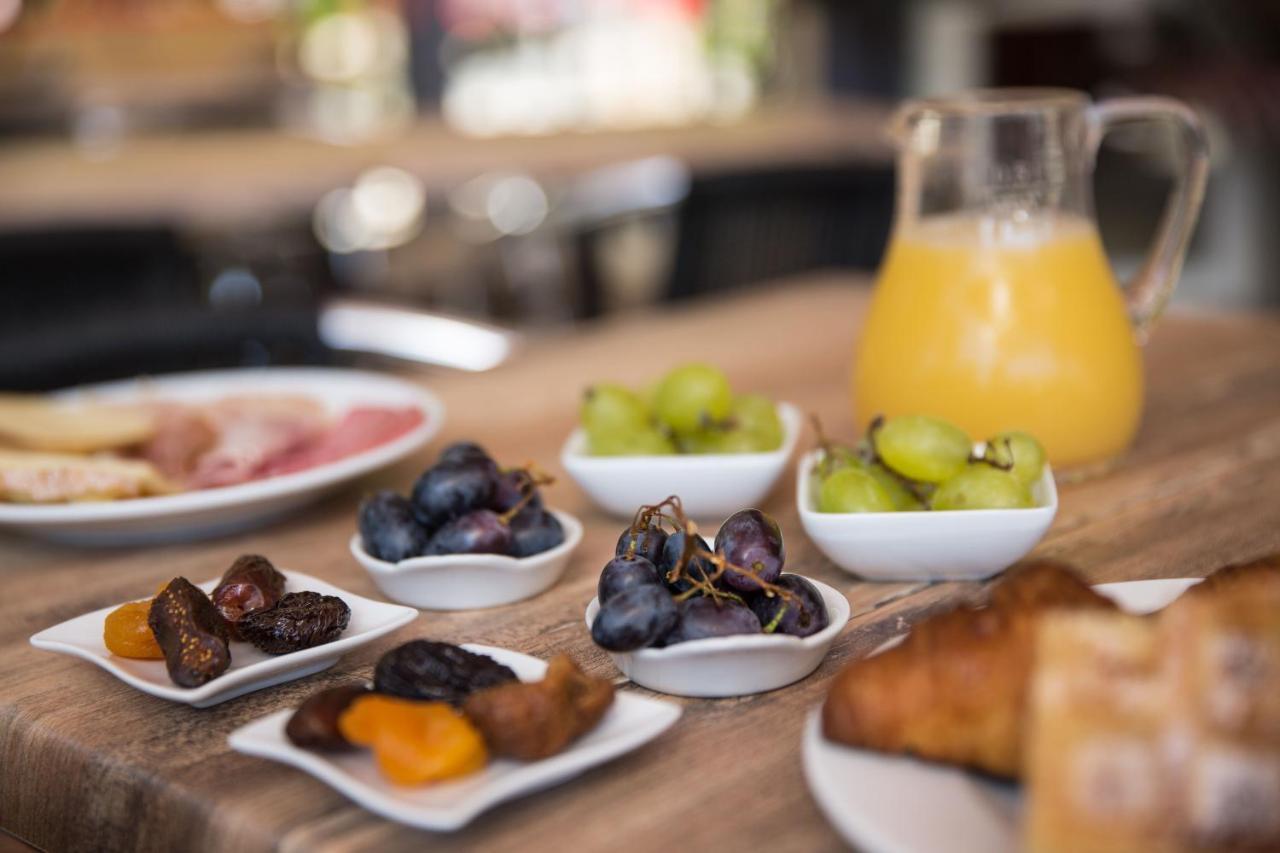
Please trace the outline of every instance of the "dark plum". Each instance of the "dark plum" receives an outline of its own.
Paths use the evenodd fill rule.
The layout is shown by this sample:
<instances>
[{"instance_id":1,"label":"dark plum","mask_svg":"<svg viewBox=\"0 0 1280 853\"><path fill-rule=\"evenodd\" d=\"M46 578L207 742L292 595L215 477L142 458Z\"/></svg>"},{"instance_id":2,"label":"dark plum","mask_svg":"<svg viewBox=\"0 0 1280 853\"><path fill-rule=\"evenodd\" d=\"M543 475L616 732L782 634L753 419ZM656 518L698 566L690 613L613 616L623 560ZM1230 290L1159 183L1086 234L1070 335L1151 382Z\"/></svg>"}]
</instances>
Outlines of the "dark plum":
<instances>
[{"instance_id":1,"label":"dark plum","mask_svg":"<svg viewBox=\"0 0 1280 853\"><path fill-rule=\"evenodd\" d=\"M512 547L512 531L507 522L493 510L479 509L465 514L446 522L432 537L426 551L427 556L435 556L451 554L507 554Z\"/></svg>"},{"instance_id":2,"label":"dark plum","mask_svg":"<svg viewBox=\"0 0 1280 853\"><path fill-rule=\"evenodd\" d=\"M430 534L414 517L410 500L385 489L364 500L359 511L359 528L362 542L366 551L375 557L391 562L395 562L423 554L429 545Z\"/></svg>"},{"instance_id":3,"label":"dark plum","mask_svg":"<svg viewBox=\"0 0 1280 853\"><path fill-rule=\"evenodd\" d=\"M623 531L617 543L615 551L615 556L623 556L629 553L644 557L656 565L660 562L664 546L668 537L666 532L657 526L649 526L637 532L630 527Z\"/></svg>"},{"instance_id":4,"label":"dark plum","mask_svg":"<svg viewBox=\"0 0 1280 853\"><path fill-rule=\"evenodd\" d=\"M493 461L489 454L478 444L468 441L458 441L445 448L437 458L437 465L444 464L455 464L475 461L492 463Z\"/></svg>"},{"instance_id":5,"label":"dark plum","mask_svg":"<svg viewBox=\"0 0 1280 853\"><path fill-rule=\"evenodd\" d=\"M601 606L591 627L592 637L596 644L610 651L625 652L652 645L671 631L678 621L677 605L663 587L655 584L645 584L626 589L613 596L605 605Z\"/></svg>"},{"instance_id":6,"label":"dark plum","mask_svg":"<svg viewBox=\"0 0 1280 853\"><path fill-rule=\"evenodd\" d=\"M415 517L430 530L434 530L446 522L471 511L487 507L493 494L496 469L491 461L468 460L459 462L438 464L424 472L415 484L412 493L412 506Z\"/></svg>"},{"instance_id":7,"label":"dark plum","mask_svg":"<svg viewBox=\"0 0 1280 853\"><path fill-rule=\"evenodd\" d=\"M785 558L783 541L779 525L770 517L756 508L738 511L726 521L716 536L715 551L724 556L729 563L754 571L759 578L768 583L774 583L781 574ZM727 585L736 590L745 592L756 591L760 586L752 576L728 569L723 576Z\"/></svg>"},{"instance_id":8,"label":"dark plum","mask_svg":"<svg viewBox=\"0 0 1280 853\"><path fill-rule=\"evenodd\" d=\"M523 469L518 468L499 472L495 479L494 490L488 507L500 513L509 511L518 505L532 491L532 495L523 508L542 509L543 505L541 495L529 472Z\"/></svg>"},{"instance_id":9,"label":"dark plum","mask_svg":"<svg viewBox=\"0 0 1280 853\"><path fill-rule=\"evenodd\" d=\"M709 597L694 597L681 602L678 608L678 621L674 627L663 639L665 646L693 640L741 634L761 634L761 622L747 606L731 599L713 599Z\"/></svg>"},{"instance_id":10,"label":"dark plum","mask_svg":"<svg viewBox=\"0 0 1280 853\"><path fill-rule=\"evenodd\" d=\"M511 539L510 555L519 558L531 556L551 549L563 543L565 536L563 528L558 519L551 513L541 509L531 509L525 508L510 521Z\"/></svg>"},{"instance_id":11,"label":"dark plum","mask_svg":"<svg viewBox=\"0 0 1280 853\"><path fill-rule=\"evenodd\" d=\"M663 581L674 594L686 591L691 587L691 583L683 577L673 583L668 580L669 573L680 559L685 545L686 535L685 531L678 531L669 536L664 545L660 559L657 565ZM690 574L699 579L704 579L714 574L714 566L703 557L692 557L687 569ZM702 536L696 535L695 547L705 551L711 551L711 547Z\"/></svg>"},{"instance_id":12,"label":"dark plum","mask_svg":"<svg viewBox=\"0 0 1280 853\"><path fill-rule=\"evenodd\" d=\"M750 597L749 605L759 620L765 633L777 633L805 637L821 631L829 625L829 617L822 596L815 586L806 579L793 574L782 574L775 584L794 594L794 600L777 595L770 596L758 591Z\"/></svg>"},{"instance_id":13,"label":"dark plum","mask_svg":"<svg viewBox=\"0 0 1280 853\"><path fill-rule=\"evenodd\" d=\"M636 556L629 557L621 556L610 560L602 570L598 584L598 599L602 605L624 590L641 585L650 585L659 586L662 582L658 569L653 563L644 557Z\"/></svg>"}]
</instances>

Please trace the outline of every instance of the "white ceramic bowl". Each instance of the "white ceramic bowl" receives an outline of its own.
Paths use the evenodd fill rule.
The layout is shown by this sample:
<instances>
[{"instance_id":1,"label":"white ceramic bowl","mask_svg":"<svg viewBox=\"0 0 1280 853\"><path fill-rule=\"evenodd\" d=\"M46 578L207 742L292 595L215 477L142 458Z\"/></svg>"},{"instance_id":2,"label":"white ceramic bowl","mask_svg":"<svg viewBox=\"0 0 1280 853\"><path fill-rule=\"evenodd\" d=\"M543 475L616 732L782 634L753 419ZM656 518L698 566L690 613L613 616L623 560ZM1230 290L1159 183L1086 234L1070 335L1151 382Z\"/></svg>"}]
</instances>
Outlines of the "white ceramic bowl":
<instances>
[{"instance_id":1,"label":"white ceramic bowl","mask_svg":"<svg viewBox=\"0 0 1280 853\"><path fill-rule=\"evenodd\" d=\"M118 657L107 650L103 641L104 620L118 605L91 612L43 630L30 638L31 644L37 648L78 657L98 666L132 687L156 697L200 708L205 708L260 689L304 677L332 666L341 656L413 621L419 614L413 609L362 597L305 574L282 568L286 576L286 592L311 591L339 597L350 607L350 622L342 635L329 643L281 655L268 655L247 643L231 642L231 666L221 675L198 687L186 688L176 685L169 676L164 661ZM210 592L219 584L219 578L198 584L205 592Z\"/></svg>"},{"instance_id":2,"label":"white ceramic bowl","mask_svg":"<svg viewBox=\"0 0 1280 853\"><path fill-rule=\"evenodd\" d=\"M631 518L640 506L655 504L674 494L680 496L685 513L694 519L722 521L737 510L760 503L784 471L798 438L802 423L801 411L789 403L781 402L776 405L784 430L783 444L778 450L759 453L720 454L677 454L658 456L593 456L588 454L586 432L580 426L570 435L561 452L561 464L594 502L615 516Z\"/></svg>"},{"instance_id":3,"label":"white ceramic bowl","mask_svg":"<svg viewBox=\"0 0 1280 853\"><path fill-rule=\"evenodd\" d=\"M426 444L443 427L445 408L436 396L408 381L359 370L298 367L281 367L192 372L93 385L60 392L61 399L132 403L159 400L205 402L233 395L284 394L311 397L335 416L357 405L412 407L423 412L424 422L399 438L328 463L291 473L230 486L136 499L41 505L0 504L0 525L34 536L80 545L131 545L196 539L235 532L267 524L356 478L398 462Z\"/></svg>"},{"instance_id":4,"label":"white ceramic bowl","mask_svg":"<svg viewBox=\"0 0 1280 853\"><path fill-rule=\"evenodd\" d=\"M811 481L810 470L822 451L813 451L799 460L797 472L797 501L802 527L822 552L839 567L866 580L895 581L978 580L997 574L1027 554L1047 532L1057 511L1058 499L1054 478L1048 465L1031 491L1037 506L1026 509L1010 509L868 513L821 513L816 510L816 484Z\"/></svg>"},{"instance_id":5,"label":"white ceramic bowl","mask_svg":"<svg viewBox=\"0 0 1280 853\"><path fill-rule=\"evenodd\" d=\"M523 558L492 554L472 554L417 557L393 563L375 558L365 550L358 532L350 539L350 551L367 571L384 594L393 600L427 610L460 610L492 607L522 600L543 592L558 580L583 536L583 527L579 520L563 511L551 510L564 529L565 539L561 544L547 551Z\"/></svg>"},{"instance_id":6,"label":"white ceramic bowl","mask_svg":"<svg viewBox=\"0 0 1280 853\"><path fill-rule=\"evenodd\" d=\"M822 595L829 617L829 625L818 633L802 638L786 635L738 635L690 641L663 648L649 648L628 652L608 652L618 669L635 683L658 692L689 697L718 698L747 695L777 689L802 679L815 670L850 617L850 606L845 596L834 588L811 578L807 578ZM589 630L600 609L598 599L594 598L587 607L585 619Z\"/></svg>"}]
</instances>

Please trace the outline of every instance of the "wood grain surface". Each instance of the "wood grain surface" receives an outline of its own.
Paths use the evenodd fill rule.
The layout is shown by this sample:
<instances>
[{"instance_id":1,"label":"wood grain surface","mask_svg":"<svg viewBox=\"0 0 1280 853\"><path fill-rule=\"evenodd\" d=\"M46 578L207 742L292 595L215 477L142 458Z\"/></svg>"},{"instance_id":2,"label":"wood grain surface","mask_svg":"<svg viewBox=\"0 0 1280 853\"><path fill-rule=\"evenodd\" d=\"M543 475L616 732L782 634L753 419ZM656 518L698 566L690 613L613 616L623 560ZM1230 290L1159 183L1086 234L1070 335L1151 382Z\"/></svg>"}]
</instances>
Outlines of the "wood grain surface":
<instances>
[{"instance_id":1,"label":"wood grain surface","mask_svg":"<svg viewBox=\"0 0 1280 853\"><path fill-rule=\"evenodd\" d=\"M848 594L855 615L816 674L789 688L738 700L680 700L686 713L667 737L559 787L497 808L460 833L433 835L379 819L297 770L229 752L224 741L230 730L346 677L367 677L378 654L413 637L496 644L540 656L567 650L595 674L617 676L605 654L590 643L581 615L622 524L593 509L570 481L550 489L550 502L582 517L587 535L562 582L531 601L484 611L422 614L417 621L320 674L199 711L140 694L88 664L30 648L30 634L80 613L146 594L177 573L198 581L216 576L240 553L254 551L367 596L379 594L345 550L359 494L378 486L407 487L441 442L427 452L270 529L203 543L131 550L74 550L0 535L0 826L42 848L113 850L401 849L527 851L570 849L815 851L841 847L804 786L799 746L802 722L838 668L934 610L984 595L984 584L870 584L845 576L819 554L798 527L791 476L784 477L763 508L777 516L787 537L788 567L828 582ZM1174 314L1159 327L1148 352L1149 399L1143 429L1132 452L1107 476L1062 488L1058 519L1037 553L1070 560L1096 582L1204 574L1221 564L1280 549L1280 317ZM468 436L483 442L504 462L531 459L560 474L557 451L575 421L578 395L585 384L602 377L640 384L675 362L701 357L723 364L737 388L763 391L819 414L834 434L853 434L846 387L849 355L868 293L856 280L827 278L782 282L742 297L641 316L534 343L512 363L486 375L424 375L450 408L442 441Z\"/></svg>"}]
</instances>

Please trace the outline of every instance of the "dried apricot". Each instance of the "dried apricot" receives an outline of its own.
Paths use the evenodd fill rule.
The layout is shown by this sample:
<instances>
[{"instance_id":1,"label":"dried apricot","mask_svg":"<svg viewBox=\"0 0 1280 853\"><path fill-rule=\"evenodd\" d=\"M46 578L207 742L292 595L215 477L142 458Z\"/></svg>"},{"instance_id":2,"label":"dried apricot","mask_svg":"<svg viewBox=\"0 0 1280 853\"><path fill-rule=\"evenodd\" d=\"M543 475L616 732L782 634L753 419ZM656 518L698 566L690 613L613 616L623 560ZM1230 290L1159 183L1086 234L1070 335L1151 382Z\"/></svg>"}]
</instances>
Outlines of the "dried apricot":
<instances>
[{"instance_id":1,"label":"dried apricot","mask_svg":"<svg viewBox=\"0 0 1280 853\"><path fill-rule=\"evenodd\" d=\"M143 659L162 659L164 655L148 623L148 615L151 604L150 600L125 603L110 613L105 617L103 634L104 644L111 653L123 657Z\"/></svg>"},{"instance_id":2,"label":"dried apricot","mask_svg":"<svg viewBox=\"0 0 1280 853\"><path fill-rule=\"evenodd\" d=\"M478 730L460 713L445 703L412 701L387 696L373 695L358 698L340 715L338 723L342 736L352 744L371 747L380 771L393 783L406 785L423 784L467 775L483 768L488 758L484 741Z\"/></svg>"}]
</instances>

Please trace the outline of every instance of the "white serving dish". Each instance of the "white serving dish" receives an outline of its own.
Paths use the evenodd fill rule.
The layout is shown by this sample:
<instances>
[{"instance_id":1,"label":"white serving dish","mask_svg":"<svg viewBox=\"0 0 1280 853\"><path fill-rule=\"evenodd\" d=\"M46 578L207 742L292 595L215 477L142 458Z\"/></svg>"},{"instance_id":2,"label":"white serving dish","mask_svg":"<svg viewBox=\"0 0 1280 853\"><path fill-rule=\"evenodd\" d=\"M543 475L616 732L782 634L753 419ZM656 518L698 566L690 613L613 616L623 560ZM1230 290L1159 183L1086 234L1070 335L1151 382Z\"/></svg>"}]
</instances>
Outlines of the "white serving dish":
<instances>
[{"instance_id":1,"label":"white serving dish","mask_svg":"<svg viewBox=\"0 0 1280 853\"><path fill-rule=\"evenodd\" d=\"M995 780L951 766L843 746L826 740L821 734L821 708L810 713L803 734L803 765L809 789L830 823L852 847L872 853L1013 853L1020 849L1021 794L1018 785ZM1200 579L1185 578L1104 584L1093 587L1131 613L1148 613L1163 608Z\"/></svg>"},{"instance_id":2,"label":"white serving dish","mask_svg":"<svg viewBox=\"0 0 1280 853\"><path fill-rule=\"evenodd\" d=\"M586 433L582 427L575 429L562 448L561 463L570 475L594 502L614 516L631 518L640 506L655 504L672 495L680 496L685 514L696 519L722 521L737 510L758 504L764 499L783 472L796 444L802 425L800 409L781 401L776 407L784 430L784 441L778 450L759 453L720 454L677 454L657 456L593 456L588 454Z\"/></svg>"},{"instance_id":3,"label":"white serving dish","mask_svg":"<svg viewBox=\"0 0 1280 853\"><path fill-rule=\"evenodd\" d=\"M658 692L689 697L718 698L747 695L777 689L802 679L815 670L850 617L851 608L846 597L837 590L817 580L807 578L822 595L829 617L829 625L818 633L802 638L786 635L737 635L690 641L663 648L647 648L629 652L608 652L618 669L635 683ZM589 631L600 609L598 598L593 598L587 608L585 618Z\"/></svg>"},{"instance_id":4,"label":"white serving dish","mask_svg":"<svg viewBox=\"0 0 1280 853\"><path fill-rule=\"evenodd\" d=\"M163 660L144 660L119 657L109 652L103 642L104 619L118 604L79 616L33 635L29 641L37 648L75 656L93 663L136 689L160 698L201 708L205 708L260 689L304 677L330 667L345 654L413 621L419 615L416 609L364 598L302 573L281 568L286 577L286 592L313 591L342 598L351 610L349 625L339 638L327 644L273 657L247 643L231 642L231 665L226 672L203 685L191 689L178 686L170 679ZM220 581L214 579L198 585L206 592L211 592Z\"/></svg>"},{"instance_id":5,"label":"white serving dish","mask_svg":"<svg viewBox=\"0 0 1280 853\"><path fill-rule=\"evenodd\" d=\"M199 402L240 394L291 394L313 398L335 416L356 405L415 407L425 415L422 423L397 439L338 460L297 472L225 487L128 500L39 505L0 504L0 525L34 536L81 545L121 545L187 540L235 532L269 523L352 480L395 463L425 445L443 426L445 407L434 394L406 381L366 371L296 367L194 372L80 387L59 394L68 401L138 402L156 400Z\"/></svg>"},{"instance_id":6,"label":"white serving dish","mask_svg":"<svg viewBox=\"0 0 1280 853\"><path fill-rule=\"evenodd\" d=\"M319 779L361 806L391 820L424 829L448 831L459 829L496 804L556 785L637 748L662 734L679 718L682 709L677 704L618 691L613 704L598 725L555 756L530 763L498 758L480 772L457 780L425 786L398 786L382 778L368 752L322 753L297 748L285 736L284 729L293 709L279 711L235 730L229 737L229 745L236 751L289 764ZM540 680L547 665L537 658L495 647L467 644L463 648L489 656L512 669L522 681Z\"/></svg>"},{"instance_id":7,"label":"white serving dish","mask_svg":"<svg viewBox=\"0 0 1280 853\"><path fill-rule=\"evenodd\" d=\"M798 461L796 498L802 527L821 551L839 567L866 580L889 581L982 580L1000 572L1027 554L1048 531L1056 514L1059 500L1052 472L1047 463L1039 481L1031 488L1036 507L1025 509L851 513L821 513L816 510L816 486L809 471L822 452L815 449Z\"/></svg>"},{"instance_id":8,"label":"white serving dish","mask_svg":"<svg viewBox=\"0 0 1280 853\"><path fill-rule=\"evenodd\" d=\"M365 551L359 532L353 534L349 544L351 553L366 570L385 595L396 601L429 610L458 610L493 607L519 601L541 593L553 585L563 573L583 536L583 526L577 518L563 511L550 510L561 523L566 537L561 544L547 551L523 558L492 554L467 554L417 557L393 563L378 559Z\"/></svg>"}]
</instances>

